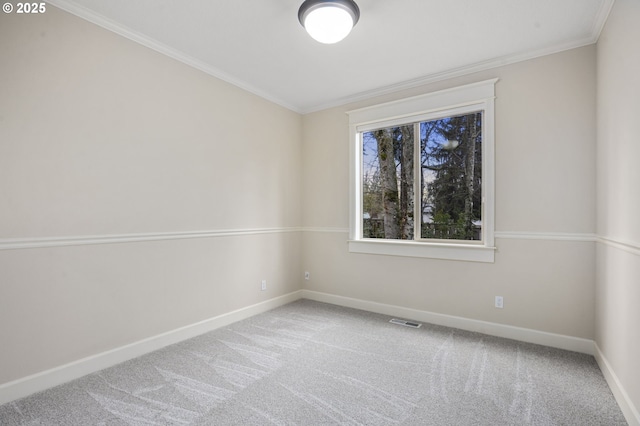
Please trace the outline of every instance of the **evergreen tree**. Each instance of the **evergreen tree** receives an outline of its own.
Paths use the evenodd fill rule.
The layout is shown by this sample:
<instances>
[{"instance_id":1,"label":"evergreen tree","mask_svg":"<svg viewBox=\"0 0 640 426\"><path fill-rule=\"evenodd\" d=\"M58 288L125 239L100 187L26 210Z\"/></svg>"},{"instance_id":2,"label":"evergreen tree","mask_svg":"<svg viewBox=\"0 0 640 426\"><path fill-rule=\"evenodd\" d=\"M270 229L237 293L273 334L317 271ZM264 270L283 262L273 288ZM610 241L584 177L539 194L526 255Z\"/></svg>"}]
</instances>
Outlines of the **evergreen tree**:
<instances>
[{"instance_id":1,"label":"evergreen tree","mask_svg":"<svg viewBox=\"0 0 640 426\"><path fill-rule=\"evenodd\" d=\"M481 145L482 113L477 113L442 119L423 124L430 126L429 136L421 140L423 176L426 171L430 177L426 185L427 190L426 203L430 206L434 225L430 227L424 227L423 237L432 238L475 239L476 235L474 221L481 221Z\"/></svg>"}]
</instances>

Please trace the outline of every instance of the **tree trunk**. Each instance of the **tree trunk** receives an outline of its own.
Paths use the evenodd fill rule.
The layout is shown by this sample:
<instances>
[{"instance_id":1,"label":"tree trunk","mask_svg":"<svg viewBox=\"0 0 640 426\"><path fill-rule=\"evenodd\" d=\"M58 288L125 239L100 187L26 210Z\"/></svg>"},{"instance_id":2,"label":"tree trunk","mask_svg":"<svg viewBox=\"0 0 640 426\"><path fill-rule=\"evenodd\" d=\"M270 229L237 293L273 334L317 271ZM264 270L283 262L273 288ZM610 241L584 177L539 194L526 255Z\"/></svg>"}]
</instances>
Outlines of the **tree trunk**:
<instances>
[{"instance_id":1,"label":"tree trunk","mask_svg":"<svg viewBox=\"0 0 640 426\"><path fill-rule=\"evenodd\" d=\"M391 129L386 128L375 132L374 135L376 139L378 148L378 158L379 162L382 188L384 232L386 239L395 239L399 238L398 217L398 188L394 152L393 139Z\"/></svg>"},{"instance_id":2,"label":"tree trunk","mask_svg":"<svg viewBox=\"0 0 640 426\"><path fill-rule=\"evenodd\" d=\"M413 125L401 126L402 138L402 144L400 166L400 174L401 178L400 185L400 212L399 217L400 239L413 239L413 231L414 227L413 223L414 203L414 173L413 160L414 156Z\"/></svg>"},{"instance_id":3,"label":"tree trunk","mask_svg":"<svg viewBox=\"0 0 640 426\"><path fill-rule=\"evenodd\" d=\"M465 179L466 193L464 209L465 239L473 239L474 230L473 219L473 199L475 190L474 186L476 149L477 127L476 114L466 117L470 121L466 127L465 143Z\"/></svg>"}]
</instances>

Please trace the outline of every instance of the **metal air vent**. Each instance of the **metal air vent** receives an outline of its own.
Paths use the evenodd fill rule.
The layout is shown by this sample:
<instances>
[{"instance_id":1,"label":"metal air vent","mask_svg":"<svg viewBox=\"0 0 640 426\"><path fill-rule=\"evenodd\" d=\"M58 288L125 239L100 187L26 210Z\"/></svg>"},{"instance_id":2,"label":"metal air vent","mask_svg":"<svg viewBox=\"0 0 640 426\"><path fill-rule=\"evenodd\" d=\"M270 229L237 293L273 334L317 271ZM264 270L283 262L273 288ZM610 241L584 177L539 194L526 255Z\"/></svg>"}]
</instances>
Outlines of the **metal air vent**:
<instances>
[{"instance_id":1,"label":"metal air vent","mask_svg":"<svg viewBox=\"0 0 640 426\"><path fill-rule=\"evenodd\" d=\"M405 326L415 328L420 328L422 324L410 321L399 319L395 319L395 318L388 321L391 323Z\"/></svg>"}]
</instances>

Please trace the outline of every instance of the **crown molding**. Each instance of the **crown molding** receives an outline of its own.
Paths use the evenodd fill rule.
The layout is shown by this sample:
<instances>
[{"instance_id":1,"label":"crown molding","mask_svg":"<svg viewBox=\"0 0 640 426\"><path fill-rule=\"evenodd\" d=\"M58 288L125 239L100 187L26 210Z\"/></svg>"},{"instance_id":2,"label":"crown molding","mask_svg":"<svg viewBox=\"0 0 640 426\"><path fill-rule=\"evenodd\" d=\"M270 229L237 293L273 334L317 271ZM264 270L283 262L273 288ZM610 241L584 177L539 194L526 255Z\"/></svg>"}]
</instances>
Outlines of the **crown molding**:
<instances>
[{"instance_id":1,"label":"crown molding","mask_svg":"<svg viewBox=\"0 0 640 426\"><path fill-rule=\"evenodd\" d=\"M598 41L606 23L615 3L615 0L605 0L602 4L600 10L599 10L595 20L594 20L591 32L594 44Z\"/></svg>"},{"instance_id":2,"label":"crown molding","mask_svg":"<svg viewBox=\"0 0 640 426\"><path fill-rule=\"evenodd\" d=\"M271 94L261 90L213 66L168 46L152 38L135 31L117 22L96 13L86 8L65 0L49 0L48 3L58 8L78 17L119 35L171 58L235 86L248 92L281 106L294 112L301 113L300 109L293 105Z\"/></svg>"},{"instance_id":3,"label":"crown molding","mask_svg":"<svg viewBox=\"0 0 640 426\"><path fill-rule=\"evenodd\" d=\"M616 0L604 0L602 5L592 25L591 30L588 36L568 42L552 45L528 52L508 55L473 64L428 75L422 77L375 89L361 92L333 101L302 109L301 113L306 114L361 101L438 82L496 68L566 51L594 44L597 42Z\"/></svg>"},{"instance_id":4,"label":"crown molding","mask_svg":"<svg viewBox=\"0 0 640 426\"><path fill-rule=\"evenodd\" d=\"M446 80L521 62L561 52L594 44L598 39L591 36L565 43L554 45L541 49L524 53L509 55L477 63L471 65L443 71L418 78L379 88L354 94L334 101L317 105L313 107L306 108L301 111L302 114L307 114L331 108L368 100L373 98L419 87Z\"/></svg>"},{"instance_id":5,"label":"crown molding","mask_svg":"<svg viewBox=\"0 0 640 426\"><path fill-rule=\"evenodd\" d=\"M151 49L260 97L302 115L369 99L445 80L545 56L596 43L616 0L604 0L592 25L590 34L582 38L563 43L551 45L544 48L522 53L504 56L462 67L431 74L418 78L370 90L357 93L328 102L308 107L303 107L294 105L255 87L219 69L181 52L105 17L67 0L50 0L48 3L63 10Z\"/></svg>"}]
</instances>

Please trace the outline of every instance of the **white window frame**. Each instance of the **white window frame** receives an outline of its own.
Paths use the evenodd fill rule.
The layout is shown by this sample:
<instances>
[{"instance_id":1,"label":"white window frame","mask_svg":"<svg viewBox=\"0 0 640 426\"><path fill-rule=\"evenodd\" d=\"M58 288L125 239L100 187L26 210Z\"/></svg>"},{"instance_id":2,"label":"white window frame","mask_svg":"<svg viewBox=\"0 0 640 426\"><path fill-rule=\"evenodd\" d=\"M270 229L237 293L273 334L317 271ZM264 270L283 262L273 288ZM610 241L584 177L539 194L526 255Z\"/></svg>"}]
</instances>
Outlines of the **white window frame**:
<instances>
[{"instance_id":1,"label":"white window frame","mask_svg":"<svg viewBox=\"0 0 640 426\"><path fill-rule=\"evenodd\" d=\"M377 105L347 112L349 116L350 148L350 220L349 251L357 253L482 262L494 262L495 198L495 117L494 113L495 85L498 79L484 81ZM482 241L438 240L431 241L421 240L364 239L362 235L362 134L367 131L420 121L434 117L443 117L470 111L483 111L482 168Z\"/></svg>"}]
</instances>

